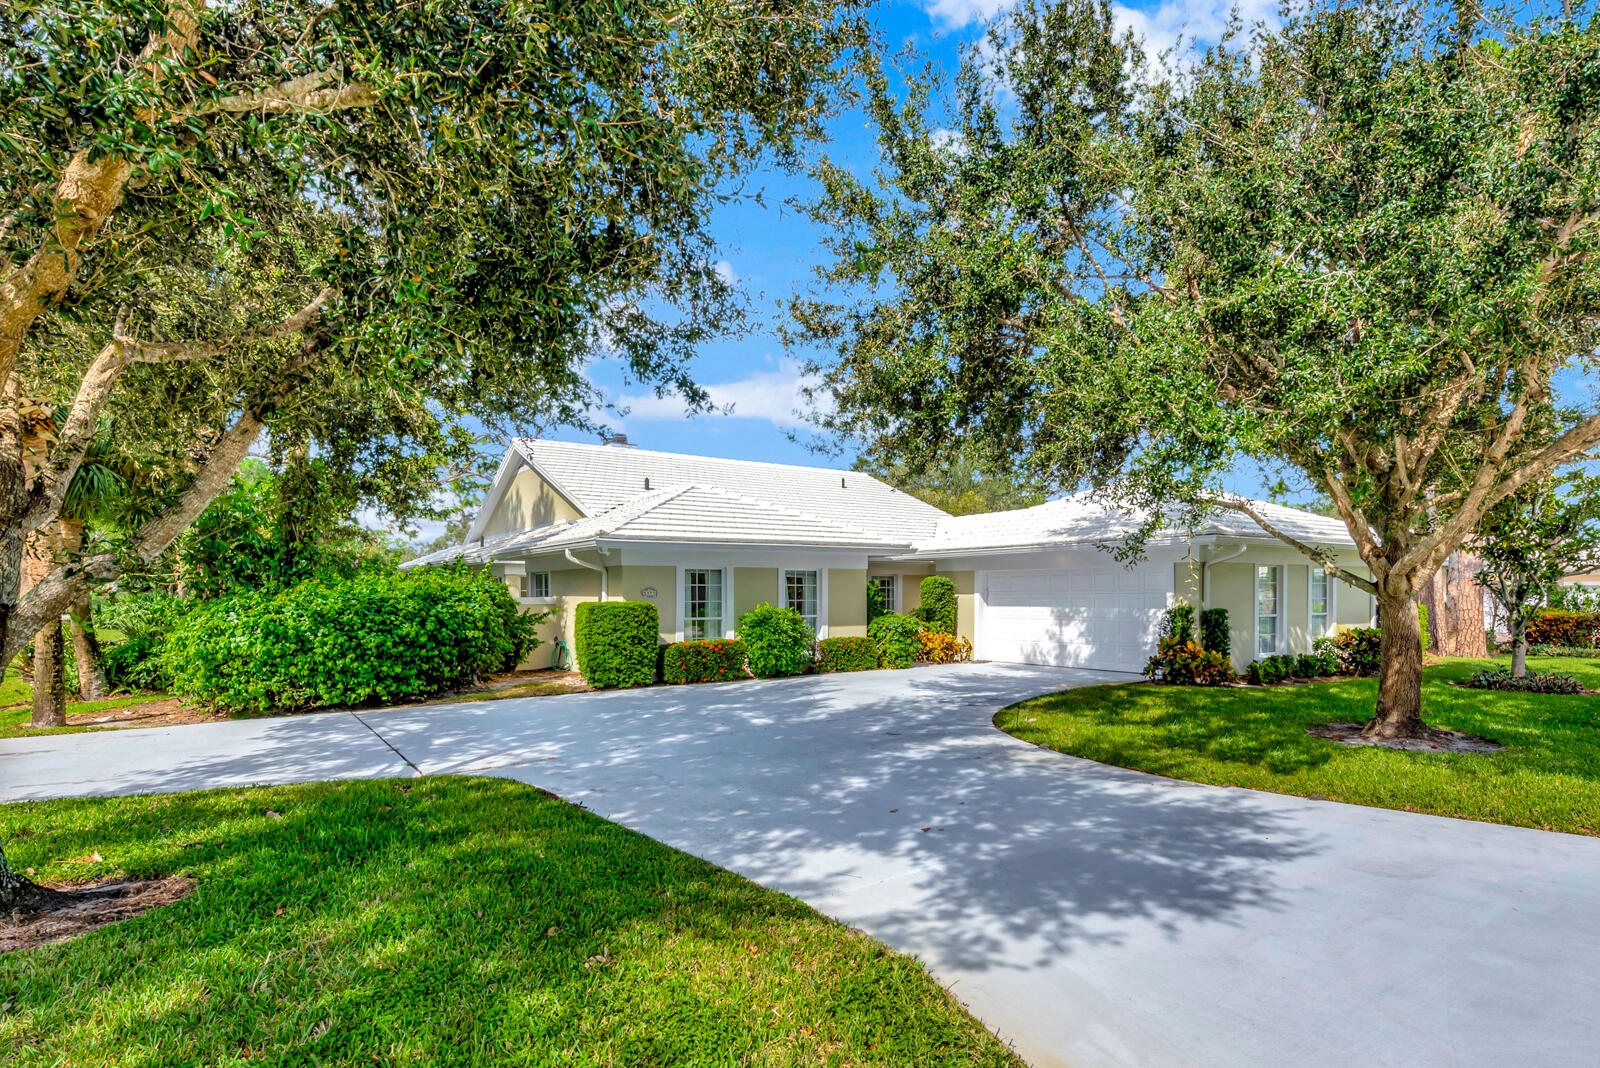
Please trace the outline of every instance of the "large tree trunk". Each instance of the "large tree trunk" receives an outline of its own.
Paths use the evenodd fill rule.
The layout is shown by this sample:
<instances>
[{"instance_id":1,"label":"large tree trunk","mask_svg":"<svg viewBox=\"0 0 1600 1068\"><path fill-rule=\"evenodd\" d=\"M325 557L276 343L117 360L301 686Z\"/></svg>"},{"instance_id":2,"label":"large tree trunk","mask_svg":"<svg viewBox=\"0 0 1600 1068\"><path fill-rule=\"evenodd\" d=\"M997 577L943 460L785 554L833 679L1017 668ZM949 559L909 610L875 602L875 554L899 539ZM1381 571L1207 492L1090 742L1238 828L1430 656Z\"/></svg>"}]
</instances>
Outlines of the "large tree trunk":
<instances>
[{"instance_id":1,"label":"large tree trunk","mask_svg":"<svg viewBox=\"0 0 1600 1068\"><path fill-rule=\"evenodd\" d=\"M11 868L0 842L0 915L11 915L36 911L56 906L66 897L61 892L42 887Z\"/></svg>"},{"instance_id":2,"label":"large tree trunk","mask_svg":"<svg viewBox=\"0 0 1600 1068\"><path fill-rule=\"evenodd\" d=\"M34 670L32 715L31 726L35 728L66 726L66 697L64 675L64 647L61 622L57 620L37 632L34 641Z\"/></svg>"},{"instance_id":3,"label":"large tree trunk","mask_svg":"<svg viewBox=\"0 0 1600 1068\"><path fill-rule=\"evenodd\" d=\"M1365 726L1362 736L1378 739L1397 739L1422 737L1426 730L1421 715L1422 654L1420 625L1415 597L1386 595L1381 588L1378 594L1381 632L1380 649L1379 686L1375 715Z\"/></svg>"},{"instance_id":4,"label":"large tree trunk","mask_svg":"<svg viewBox=\"0 0 1600 1068\"><path fill-rule=\"evenodd\" d=\"M72 643L79 682L79 693L82 700L91 701L103 699L108 693L100 663L101 653L93 628L91 591L85 587L74 599L67 612L70 617ZM83 544L83 520L62 518L59 522L62 554L71 560L80 556Z\"/></svg>"}]
</instances>

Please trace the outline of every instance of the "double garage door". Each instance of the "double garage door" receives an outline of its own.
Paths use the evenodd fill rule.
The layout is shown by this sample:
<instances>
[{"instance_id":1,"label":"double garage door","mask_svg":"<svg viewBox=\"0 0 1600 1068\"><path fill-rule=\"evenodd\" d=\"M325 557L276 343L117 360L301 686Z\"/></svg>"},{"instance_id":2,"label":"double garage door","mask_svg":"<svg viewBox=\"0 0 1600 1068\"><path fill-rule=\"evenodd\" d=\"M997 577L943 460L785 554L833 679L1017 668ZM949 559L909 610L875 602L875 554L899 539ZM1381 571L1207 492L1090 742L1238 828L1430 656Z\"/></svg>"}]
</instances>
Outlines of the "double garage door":
<instances>
[{"instance_id":1,"label":"double garage door","mask_svg":"<svg viewBox=\"0 0 1600 1068\"><path fill-rule=\"evenodd\" d=\"M996 571L981 573L977 656L994 661L1139 672L1154 650L1161 615L1169 603L1171 569L1138 564L1130 570L1115 566L1056 570Z\"/></svg>"}]
</instances>

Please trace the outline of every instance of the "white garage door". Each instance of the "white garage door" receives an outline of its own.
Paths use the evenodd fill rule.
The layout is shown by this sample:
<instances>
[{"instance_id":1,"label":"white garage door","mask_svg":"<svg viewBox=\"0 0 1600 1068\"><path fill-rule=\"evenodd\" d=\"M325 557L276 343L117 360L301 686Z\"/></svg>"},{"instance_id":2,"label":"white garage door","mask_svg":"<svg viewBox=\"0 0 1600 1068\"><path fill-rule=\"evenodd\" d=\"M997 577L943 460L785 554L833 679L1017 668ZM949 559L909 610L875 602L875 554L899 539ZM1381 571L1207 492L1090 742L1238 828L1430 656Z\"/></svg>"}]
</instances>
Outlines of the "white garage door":
<instances>
[{"instance_id":1,"label":"white garage door","mask_svg":"<svg viewBox=\"0 0 1600 1068\"><path fill-rule=\"evenodd\" d=\"M1140 672L1154 650L1161 614L1167 606L1171 589L1171 568L1137 564L1132 570L1116 567L987 572L976 653L980 658L998 661Z\"/></svg>"}]
</instances>

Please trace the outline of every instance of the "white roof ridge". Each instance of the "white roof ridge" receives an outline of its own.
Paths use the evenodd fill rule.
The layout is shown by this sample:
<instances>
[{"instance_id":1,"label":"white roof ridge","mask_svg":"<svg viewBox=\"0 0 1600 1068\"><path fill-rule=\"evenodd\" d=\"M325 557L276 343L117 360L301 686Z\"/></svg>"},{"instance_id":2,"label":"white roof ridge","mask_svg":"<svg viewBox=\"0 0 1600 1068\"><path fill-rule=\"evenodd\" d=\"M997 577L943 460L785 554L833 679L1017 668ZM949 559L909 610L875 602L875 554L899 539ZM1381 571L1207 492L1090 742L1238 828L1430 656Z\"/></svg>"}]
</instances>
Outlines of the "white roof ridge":
<instances>
[{"instance_id":1,"label":"white roof ridge","mask_svg":"<svg viewBox=\"0 0 1600 1068\"><path fill-rule=\"evenodd\" d=\"M560 441L546 438L516 438L512 440L519 453L527 456L525 446L546 445L618 452L633 456L656 456L706 462L735 464L827 473L869 479L896 493L916 499L920 499L867 472L853 469L789 463L777 461L712 456L639 447L630 445L625 448L601 443Z\"/></svg>"},{"instance_id":2,"label":"white roof ridge","mask_svg":"<svg viewBox=\"0 0 1600 1068\"><path fill-rule=\"evenodd\" d=\"M857 535L873 540L890 541L880 535L874 535L869 532L765 498L713 485L690 483L689 488L712 493L716 495L757 505L782 514L832 528L836 531L852 535Z\"/></svg>"}]
</instances>

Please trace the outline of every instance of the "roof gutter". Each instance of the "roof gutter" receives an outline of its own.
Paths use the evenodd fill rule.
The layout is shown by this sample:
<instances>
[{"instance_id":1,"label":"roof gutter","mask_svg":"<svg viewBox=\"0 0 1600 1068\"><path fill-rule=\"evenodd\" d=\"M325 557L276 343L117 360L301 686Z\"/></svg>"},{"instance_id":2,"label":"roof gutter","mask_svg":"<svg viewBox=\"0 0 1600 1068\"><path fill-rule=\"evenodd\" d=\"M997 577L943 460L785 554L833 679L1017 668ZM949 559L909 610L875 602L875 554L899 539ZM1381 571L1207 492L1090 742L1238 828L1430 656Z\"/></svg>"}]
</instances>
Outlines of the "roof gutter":
<instances>
[{"instance_id":1,"label":"roof gutter","mask_svg":"<svg viewBox=\"0 0 1600 1068\"><path fill-rule=\"evenodd\" d=\"M572 549L568 548L563 551L565 558L570 562L580 567L600 572L600 601L607 600L608 591L607 584L607 572L604 566L585 562L573 555Z\"/></svg>"},{"instance_id":2,"label":"roof gutter","mask_svg":"<svg viewBox=\"0 0 1600 1068\"><path fill-rule=\"evenodd\" d=\"M1233 552L1223 556L1205 561L1202 566L1202 608L1208 611L1211 607L1211 584L1209 576L1212 565L1216 563L1229 561L1243 555L1248 549L1248 545L1242 545Z\"/></svg>"}]
</instances>

